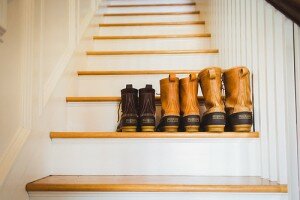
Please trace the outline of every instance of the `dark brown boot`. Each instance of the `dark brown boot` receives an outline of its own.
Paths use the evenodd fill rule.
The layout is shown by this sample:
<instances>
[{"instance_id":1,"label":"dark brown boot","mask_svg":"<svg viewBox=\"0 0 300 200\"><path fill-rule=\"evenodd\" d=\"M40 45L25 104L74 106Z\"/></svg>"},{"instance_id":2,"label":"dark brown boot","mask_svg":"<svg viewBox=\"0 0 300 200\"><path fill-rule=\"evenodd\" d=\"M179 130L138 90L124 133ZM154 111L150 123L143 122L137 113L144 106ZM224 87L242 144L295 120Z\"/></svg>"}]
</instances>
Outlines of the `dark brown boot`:
<instances>
[{"instance_id":1,"label":"dark brown boot","mask_svg":"<svg viewBox=\"0 0 300 200\"><path fill-rule=\"evenodd\" d=\"M131 84L127 85L126 84L126 88L121 90L121 98L122 110L122 114L120 122L117 128L118 133L119 132L135 132L137 131L138 121L138 90L133 88Z\"/></svg>"},{"instance_id":2,"label":"dark brown boot","mask_svg":"<svg viewBox=\"0 0 300 200\"><path fill-rule=\"evenodd\" d=\"M213 67L212 68L208 68L201 71L198 76L204 99L205 103L206 111L203 115L202 120L202 124L206 131L213 132L223 132L225 127L226 121L225 107L222 98L222 80L221 75L222 71L221 68Z\"/></svg>"},{"instance_id":3,"label":"dark brown boot","mask_svg":"<svg viewBox=\"0 0 300 200\"><path fill-rule=\"evenodd\" d=\"M152 85L146 85L146 87L145 88L139 89L139 112L141 131L144 132L154 132L155 128L155 113L156 109L155 104L155 91L152 87Z\"/></svg>"},{"instance_id":4,"label":"dark brown boot","mask_svg":"<svg viewBox=\"0 0 300 200\"><path fill-rule=\"evenodd\" d=\"M190 132L197 132L199 131L200 123L200 106L198 100L198 80L196 74L190 74L190 76L186 78L180 79L180 107L182 119L182 125L183 131Z\"/></svg>"},{"instance_id":5,"label":"dark brown boot","mask_svg":"<svg viewBox=\"0 0 300 200\"><path fill-rule=\"evenodd\" d=\"M162 111L161 119L157 129L158 131L173 132L177 132L179 127L180 110L179 97L179 80L176 76L175 74L170 74L169 78L167 78L160 80L160 91L161 95Z\"/></svg>"},{"instance_id":6,"label":"dark brown boot","mask_svg":"<svg viewBox=\"0 0 300 200\"><path fill-rule=\"evenodd\" d=\"M252 125L252 103L251 99L250 78L250 74L249 70L245 67L237 67L230 69L226 70L223 74L223 79L225 87L226 99L225 104L228 124L230 129L236 132L250 132Z\"/></svg>"}]
</instances>

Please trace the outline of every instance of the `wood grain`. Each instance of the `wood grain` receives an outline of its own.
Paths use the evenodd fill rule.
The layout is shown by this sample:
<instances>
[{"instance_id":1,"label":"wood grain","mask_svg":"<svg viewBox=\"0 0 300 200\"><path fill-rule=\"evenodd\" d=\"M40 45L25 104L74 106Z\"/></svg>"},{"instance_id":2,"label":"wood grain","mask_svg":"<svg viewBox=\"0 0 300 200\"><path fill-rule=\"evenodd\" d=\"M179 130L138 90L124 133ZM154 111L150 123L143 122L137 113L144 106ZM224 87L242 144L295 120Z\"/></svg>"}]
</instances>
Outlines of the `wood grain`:
<instances>
[{"instance_id":1,"label":"wood grain","mask_svg":"<svg viewBox=\"0 0 300 200\"><path fill-rule=\"evenodd\" d=\"M234 192L265 193L287 193L287 186L278 184L267 180L256 177L218 177L182 176L48 176L48 177L35 181L26 185L26 191L75 191L88 192L92 191L97 192Z\"/></svg>"},{"instance_id":2,"label":"wood grain","mask_svg":"<svg viewBox=\"0 0 300 200\"><path fill-rule=\"evenodd\" d=\"M149 12L133 13L105 13L104 16L144 16L161 15L189 15L200 14L200 11L193 11L189 12Z\"/></svg>"},{"instance_id":3,"label":"wood grain","mask_svg":"<svg viewBox=\"0 0 300 200\"><path fill-rule=\"evenodd\" d=\"M75 102L119 102L121 101L121 97L117 96L102 96L100 97L66 97L66 102L70 103ZM204 100L202 96L200 96L198 97L199 101L203 101ZM160 101L160 96L156 96L156 101Z\"/></svg>"},{"instance_id":4,"label":"wood grain","mask_svg":"<svg viewBox=\"0 0 300 200\"><path fill-rule=\"evenodd\" d=\"M116 39L159 39L176 38L186 38L203 37L211 37L211 34L207 33L203 34L186 34L168 35L137 35L119 36L93 36L93 39L96 40Z\"/></svg>"},{"instance_id":5,"label":"wood grain","mask_svg":"<svg viewBox=\"0 0 300 200\"><path fill-rule=\"evenodd\" d=\"M79 138L83 139L92 138L100 138L104 139L115 138L259 138L259 133L257 132L226 132L222 133L200 132L195 133L179 132L175 133L157 132L51 132L50 134L50 138L53 139L63 139L61 138L68 139L74 139Z\"/></svg>"},{"instance_id":6,"label":"wood grain","mask_svg":"<svg viewBox=\"0 0 300 200\"><path fill-rule=\"evenodd\" d=\"M160 4L125 4L107 5L107 7L111 8L128 7L148 7L165 6L193 6L197 5L193 2L189 3L176 3Z\"/></svg>"},{"instance_id":7,"label":"wood grain","mask_svg":"<svg viewBox=\"0 0 300 200\"><path fill-rule=\"evenodd\" d=\"M147 22L129 23L101 23L100 22L99 27L110 27L127 26L159 26L176 25L204 25L205 23L205 21L176 21L174 22Z\"/></svg>"},{"instance_id":8,"label":"wood grain","mask_svg":"<svg viewBox=\"0 0 300 200\"><path fill-rule=\"evenodd\" d=\"M117 70L111 71L79 71L76 73L80 76L87 75L142 75L161 74L168 74L172 73L179 74L185 74L198 73L200 72L200 68L199 70L128 70L120 71L122 70L115 71Z\"/></svg>"},{"instance_id":9,"label":"wood grain","mask_svg":"<svg viewBox=\"0 0 300 200\"><path fill-rule=\"evenodd\" d=\"M160 54L208 54L213 53L211 54L219 53L219 50L217 49L200 49L198 50L149 50L131 51L87 51L86 54L90 56L112 55L141 55Z\"/></svg>"}]
</instances>

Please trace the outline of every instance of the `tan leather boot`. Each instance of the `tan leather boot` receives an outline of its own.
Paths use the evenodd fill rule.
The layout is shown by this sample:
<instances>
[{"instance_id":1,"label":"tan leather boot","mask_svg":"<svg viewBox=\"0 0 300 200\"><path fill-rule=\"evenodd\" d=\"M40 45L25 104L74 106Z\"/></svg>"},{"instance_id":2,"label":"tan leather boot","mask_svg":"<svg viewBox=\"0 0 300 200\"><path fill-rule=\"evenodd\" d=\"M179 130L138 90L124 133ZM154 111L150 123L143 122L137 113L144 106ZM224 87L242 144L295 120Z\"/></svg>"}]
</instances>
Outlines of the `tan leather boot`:
<instances>
[{"instance_id":1,"label":"tan leather boot","mask_svg":"<svg viewBox=\"0 0 300 200\"><path fill-rule=\"evenodd\" d=\"M158 131L173 132L177 132L179 127L180 108L179 99L179 80L176 76L175 74L170 74L169 77L164 79L160 80L160 91L162 107L161 115L162 117L159 124L157 128Z\"/></svg>"},{"instance_id":2,"label":"tan leather boot","mask_svg":"<svg viewBox=\"0 0 300 200\"><path fill-rule=\"evenodd\" d=\"M197 96L198 96L198 80L196 74L190 74L190 76L186 78L180 79L180 108L182 119L182 124L184 131L191 132L198 132L200 127L200 107Z\"/></svg>"},{"instance_id":3,"label":"tan leather boot","mask_svg":"<svg viewBox=\"0 0 300 200\"><path fill-rule=\"evenodd\" d=\"M252 125L252 103L251 99L250 78L250 74L249 70L245 67L236 67L226 70L223 74L223 79L225 87L226 98L225 107L226 105L227 120L230 127L233 131L240 132L250 132Z\"/></svg>"},{"instance_id":4,"label":"tan leather boot","mask_svg":"<svg viewBox=\"0 0 300 200\"><path fill-rule=\"evenodd\" d=\"M224 107L224 103L222 99L222 86L221 75L222 71L221 68L215 67L211 67L213 68L208 68L201 71L198 76L204 99L206 108L206 112L203 114L202 121L202 125L206 131L213 132L223 132L226 122L226 116Z\"/></svg>"}]
</instances>

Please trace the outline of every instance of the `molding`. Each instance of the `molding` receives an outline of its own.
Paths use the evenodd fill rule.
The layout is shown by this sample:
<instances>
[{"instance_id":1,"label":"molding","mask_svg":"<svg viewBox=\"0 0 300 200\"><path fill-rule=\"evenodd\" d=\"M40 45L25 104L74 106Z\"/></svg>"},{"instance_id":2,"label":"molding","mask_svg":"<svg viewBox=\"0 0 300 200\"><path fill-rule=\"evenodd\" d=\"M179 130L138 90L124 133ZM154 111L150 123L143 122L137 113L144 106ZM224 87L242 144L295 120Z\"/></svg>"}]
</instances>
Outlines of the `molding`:
<instances>
[{"instance_id":1,"label":"molding","mask_svg":"<svg viewBox=\"0 0 300 200\"><path fill-rule=\"evenodd\" d=\"M0 188L13 165L14 162L22 148L27 139L28 136L31 130L21 127L15 132L14 137L9 145L5 151L2 158L0 160Z\"/></svg>"},{"instance_id":2,"label":"molding","mask_svg":"<svg viewBox=\"0 0 300 200\"><path fill-rule=\"evenodd\" d=\"M4 42L3 41L1 38L4 34L6 32L7 26L7 0L0 0L0 42Z\"/></svg>"},{"instance_id":3,"label":"molding","mask_svg":"<svg viewBox=\"0 0 300 200\"><path fill-rule=\"evenodd\" d=\"M74 28L70 26L75 26L74 19L74 13L72 10L76 9L76 5L73 3L69 3L70 7L69 8L70 10L69 15L69 25L70 29L69 34L69 42L68 46L53 70L45 84L44 83L43 89L42 104L44 108L48 102L50 97L67 66L76 48L77 40L76 42L76 37L74 37L75 32L71 30L76 30L75 28ZM78 39L79 41L83 34L90 22L95 13L95 9L90 11L86 16L80 25L80 27L77 31L77 32ZM69 1L72 2L72 0Z\"/></svg>"}]
</instances>

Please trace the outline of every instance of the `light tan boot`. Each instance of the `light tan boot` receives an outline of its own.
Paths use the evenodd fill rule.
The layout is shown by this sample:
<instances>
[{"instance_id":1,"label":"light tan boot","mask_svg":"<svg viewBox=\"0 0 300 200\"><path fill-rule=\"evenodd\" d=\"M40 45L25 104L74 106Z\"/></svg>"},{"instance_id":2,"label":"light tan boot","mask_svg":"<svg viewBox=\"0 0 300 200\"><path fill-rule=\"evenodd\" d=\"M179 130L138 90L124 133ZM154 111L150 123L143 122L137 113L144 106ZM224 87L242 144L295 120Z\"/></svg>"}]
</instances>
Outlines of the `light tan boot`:
<instances>
[{"instance_id":1,"label":"light tan boot","mask_svg":"<svg viewBox=\"0 0 300 200\"><path fill-rule=\"evenodd\" d=\"M221 75L222 71L221 68L215 67L211 67L213 68L208 68L201 71L198 76L204 99L206 108L206 112L203 114L202 121L202 125L205 129L205 131L214 132L223 132L226 122L226 115L224 107L224 103L222 99L222 86Z\"/></svg>"},{"instance_id":2,"label":"light tan boot","mask_svg":"<svg viewBox=\"0 0 300 200\"><path fill-rule=\"evenodd\" d=\"M177 132L179 127L180 110L179 97L179 80L176 76L175 74L170 74L169 77L164 79L160 80L160 91L162 107L162 117L159 124L157 128L158 131L173 132Z\"/></svg>"},{"instance_id":3,"label":"light tan boot","mask_svg":"<svg viewBox=\"0 0 300 200\"><path fill-rule=\"evenodd\" d=\"M198 132L200 127L200 106L198 100L198 80L196 74L190 74L190 76L186 78L180 79L180 107L182 119L182 125L184 130L188 132Z\"/></svg>"},{"instance_id":4,"label":"light tan boot","mask_svg":"<svg viewBox=\"0 0 300 200\"><path fill-rule=\"evenodd\" d=\"M233 131L238 132L250 132L252 125L252 103L251 99L250 78L250 74L249 70L245 67L236 67L226 70L223 74L223 78L225 87L226 99L225 105L226 107L227 119L229 126Z\"/></svg>"}]
</instances>

